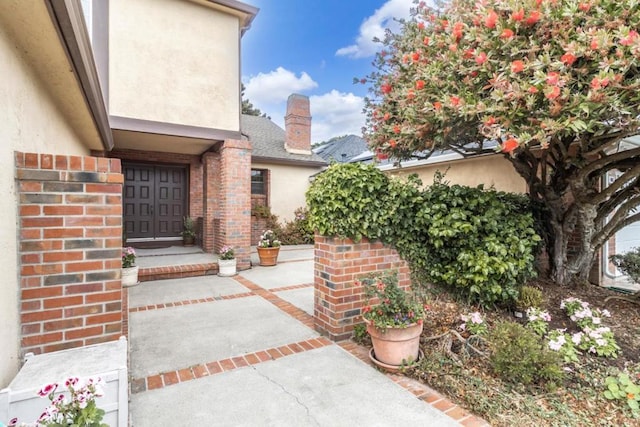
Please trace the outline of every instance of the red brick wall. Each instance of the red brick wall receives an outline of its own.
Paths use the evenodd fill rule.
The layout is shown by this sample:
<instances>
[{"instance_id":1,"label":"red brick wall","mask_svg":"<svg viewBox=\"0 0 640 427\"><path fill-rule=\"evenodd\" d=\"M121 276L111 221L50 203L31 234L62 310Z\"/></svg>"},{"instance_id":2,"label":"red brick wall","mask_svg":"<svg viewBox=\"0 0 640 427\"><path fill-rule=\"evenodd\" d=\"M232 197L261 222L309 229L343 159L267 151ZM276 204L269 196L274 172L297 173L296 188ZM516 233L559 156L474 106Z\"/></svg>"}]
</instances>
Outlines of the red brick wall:
<instances>
[{"instance_id":1,"label":"red brick wall","mask_svg":"<svg viewBox=\"0 0 640 427\"><path fill-rule=\"evenodd\" d=\"M308 97L300 94L293 94L289 96L287 103L287 109L285 117L285 126L286 132L285 149L300 152L311 152L311 124L310 103Z\"/></svg>"},{"instance_id":2,"label":"red brick wall","mask_svg":"<svg viewBox=\"0 0 640 427\"><path fill-rule=\"evenodd\" d=\"M224 245L229 245L235 249L238 267L240 269L248 268L250 264L250 242L251 212L251 187L250 183L251 163L251 145L249 141L239 140L225 140L220 152L219 163L219 209L216 215L214 230L214 238L215 250L218 251Z\"/></svg>"},{"instance_id":3,"label":"red brick wall","mask_svg":"<svg viewBox=\"0 0 640 427\"><path fill-rule=\"evenodd\" d=\"M42 353L118 339L123 333L122 291L120 279L122 222L122 182L121 165L118 159L26 153L15 153L19 196L19 222L21 346L22 352Z\"/></svg>"},{"instance_id":4,"label":"red brick wall","mask_svg":"<svg viewBox=\"0 0 640 427\"><path fill-rule=\"evenodd\" d=\"M399 285L407 290L410 286L410 272L406 262L401 259L395 250L387 247L378 241L370 241L365 238L357 243L350 239L344 239L315 235L314 257L315 261L314 272L314 311L315 329L332 340L337 341L350 338L353 333L354 326L362 322L361 311L364 301L363 289L354 287L354 281L365 274L392 269L398 270Z\"/></svg>"}]
</instances>

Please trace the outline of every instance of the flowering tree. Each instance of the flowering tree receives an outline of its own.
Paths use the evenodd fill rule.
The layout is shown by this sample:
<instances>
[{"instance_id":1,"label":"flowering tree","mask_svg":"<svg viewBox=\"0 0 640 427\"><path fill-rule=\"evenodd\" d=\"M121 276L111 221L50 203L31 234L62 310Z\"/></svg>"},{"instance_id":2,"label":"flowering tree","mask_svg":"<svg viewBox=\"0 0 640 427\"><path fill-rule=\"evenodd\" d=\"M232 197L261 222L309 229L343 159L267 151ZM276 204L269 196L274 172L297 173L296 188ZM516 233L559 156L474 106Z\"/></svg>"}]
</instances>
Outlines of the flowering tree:
<instances>
[{"instance_id":1,"label":"flowering tree","mask_svg":"<svg viewBox=\"0 0 640 427\"><path fill-rule=\"evenodd\" d=\"M364 82L371 83L372 97L367 100L367 125L365 133L372 148L382 155L400 159L424 156L441 149L452 149L466 156L493 150L501 151L527 183L531 197L544 203L551 237L549 247L555 280L566 284L575 276L585 280L598 248L619 229L640 219L640 214L634 210L640 203L640 146L621 146L624 138L640 133L640 3L636 0L455 0L440 12L418 3L412 19L404 22L398 34L388 34L374 64L375 70ZM575 253L568 253L568 242L578 232L582 242ZM615 180L604 186L606 172L615 172Z\"/></svg>"}]
</instances>

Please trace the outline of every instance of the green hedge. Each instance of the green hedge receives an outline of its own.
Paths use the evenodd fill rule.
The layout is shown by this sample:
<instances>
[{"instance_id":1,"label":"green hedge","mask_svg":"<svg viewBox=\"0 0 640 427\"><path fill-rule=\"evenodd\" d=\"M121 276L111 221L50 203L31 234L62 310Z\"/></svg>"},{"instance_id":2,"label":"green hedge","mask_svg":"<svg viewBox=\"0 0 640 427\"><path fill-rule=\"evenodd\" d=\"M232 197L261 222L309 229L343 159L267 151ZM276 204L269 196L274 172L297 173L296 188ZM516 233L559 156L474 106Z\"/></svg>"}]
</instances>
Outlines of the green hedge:
<instances>
[{"instance_id":1,"label":"green hedge","mask_svg":"<svg viewBox=\"0 0 640 427\"><path fill-rule=\"evenodd\" d=\"M334 164L318 177L307 193L310 225L321 234L352 238L357 241L363 236L373 239L379 239L395 248L410 265L415 276L432 283L442 285L457 294L484 305L512 302L517 296L519 286L534 275L534 252L540 239L534 230L534 222L528 200L525 196L495 191L447 184L439 174L432 185L423 190L419 179L413 177L403 180L388 177L373 166L358 164Z\"/></svg>"}]
</instances>

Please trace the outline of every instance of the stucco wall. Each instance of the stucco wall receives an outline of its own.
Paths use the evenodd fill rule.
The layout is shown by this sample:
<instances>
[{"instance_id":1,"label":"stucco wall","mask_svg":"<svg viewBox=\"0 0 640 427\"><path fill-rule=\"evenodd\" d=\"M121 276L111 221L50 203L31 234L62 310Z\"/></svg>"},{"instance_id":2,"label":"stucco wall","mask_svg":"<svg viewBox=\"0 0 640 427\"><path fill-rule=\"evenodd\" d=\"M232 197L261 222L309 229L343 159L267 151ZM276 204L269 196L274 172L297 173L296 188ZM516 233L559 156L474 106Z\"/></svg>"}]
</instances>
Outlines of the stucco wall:
<instances>
[{"instance_id":1,"label":"stucco wall","mask_svg":"<svg viewBox=\"0 0 640 427\"><path fill-rule=\"evenodd\" d=\"M278 216L281 222L293 220L295 208L306 206L305 194L310 184L309 177L319 172L321 168L281 165L258 163L252 163L252 169L270 169L270 174L269 183L270 207L272 213Z\"/></svg>"},{"instance_id":2,"label":"stucco wall","mask_svg":"<svg viewBox=\"0 0 640 427\"><path fill-rule=\"evenodd\" d=\"M525 193L527 189L525 181L517 173L509 161L499 155L492 155L469 159L456 160L445 163L437 163L413 167L404 167L400 169L389 169L384 172L395 175L404 176L414 173L418 174L424 185L432 184L436 171L446 172L445 180L453 184L465 185L474 187L480 184L484 184L486 189L494 185L496 190L519 193Z\"/></svg>"},{"instance_id":3,"label":"stucco wall","mask_svg":"<svg viewBox=\"0 0 640 427\"><path fill-rule=\"evenodd\" d=\"M238 131L240 106L239 83L239 19L196 3L182 0L112 0L109 4L110 27L109 44L109 103L111 115L169 123Z\"/></svg>"},{"instance_id":4,"label":"stucco wall","mask_svg":"<svg viewBox=\"0 0 640 427\"><path fill-rule=\"evenodd\" d=\"M19 329L18 302L19 290L17 244L18 235L17 224L17 200L14 175L15 171L14 154L15 150L43 153L88 154L75 131L44 85L39 81L30 65L23 56L23 52L0 25L0 74L4 80L0 88L0 195L0 241L0 269L3 279L0 284L0 388L6 386L16 373L19 365Z\"/></svg>"}]
</instances>

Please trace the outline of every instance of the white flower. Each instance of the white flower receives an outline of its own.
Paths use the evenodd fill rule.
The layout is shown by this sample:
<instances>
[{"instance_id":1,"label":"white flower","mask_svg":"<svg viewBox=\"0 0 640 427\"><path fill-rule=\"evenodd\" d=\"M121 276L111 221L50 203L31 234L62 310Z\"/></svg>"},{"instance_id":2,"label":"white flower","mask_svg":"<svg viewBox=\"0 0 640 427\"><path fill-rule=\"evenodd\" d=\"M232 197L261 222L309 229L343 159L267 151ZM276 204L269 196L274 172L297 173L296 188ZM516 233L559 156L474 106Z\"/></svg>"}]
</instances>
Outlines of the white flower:
<instances>
[{"instance_id":1,"label":"white flower","mask_svg":"<svg viewBox=\"0 0 640 427\"><path fill-rule=\"evenodd\" d=\"M602 310L601 314L605 317L611 317L611 316L610 312L606 309Z\"/></svg>"},{"instance_id":2,"label":"white flower","mask_svg":"<svg viewBox=\"0 0 640 427\"><path fill-rule=\"evenodd\" d=\"M607 341L605 339L601 338L597 339L596 340L596 344L600 346L601 347L605 346L607 343Z\"/></svg>"},{"instance_id":3,"label":"white flower","mask_svg":"<svg viewBox=\"0 0 640 427\"><path fill-rule=\"evenodd\" d=\"M583 334L582 332L578 332L574 334L573 334L571 338L572 342L576 345L579 345L582 340Z\"/></svg>"},{"instance_id":4,"label":"white flower","mask_svg":"<svg viewBox=\"0 0 640 427\"><path fill-rule=\"evenodd\" d=\"M471 322L477 324L482 324L483 322L483 320L480 313L479 312L475 312L471 314Z\"/></svg>"}]
</instances>

